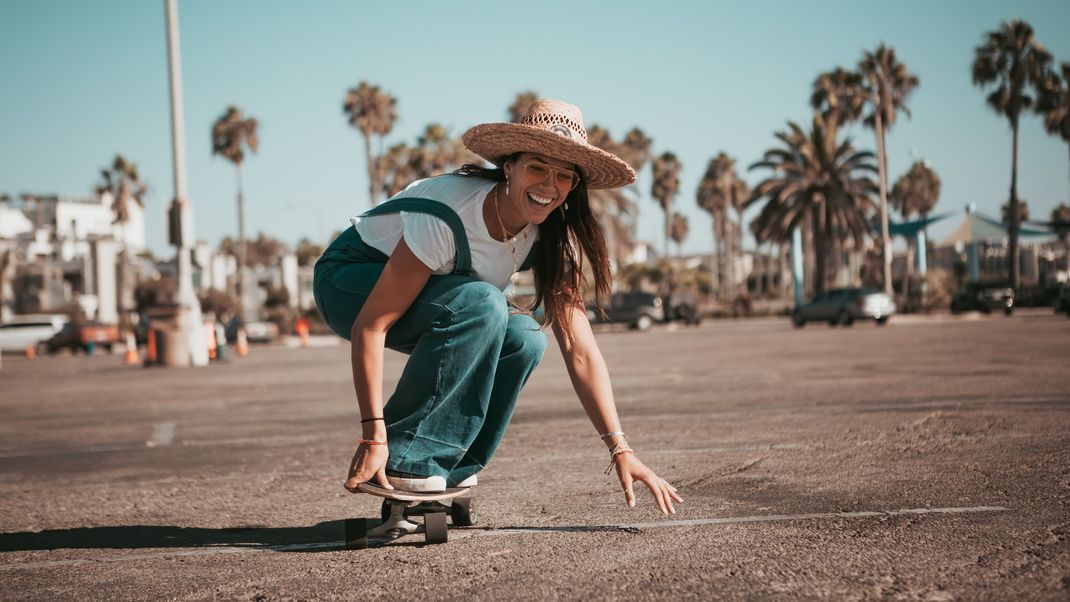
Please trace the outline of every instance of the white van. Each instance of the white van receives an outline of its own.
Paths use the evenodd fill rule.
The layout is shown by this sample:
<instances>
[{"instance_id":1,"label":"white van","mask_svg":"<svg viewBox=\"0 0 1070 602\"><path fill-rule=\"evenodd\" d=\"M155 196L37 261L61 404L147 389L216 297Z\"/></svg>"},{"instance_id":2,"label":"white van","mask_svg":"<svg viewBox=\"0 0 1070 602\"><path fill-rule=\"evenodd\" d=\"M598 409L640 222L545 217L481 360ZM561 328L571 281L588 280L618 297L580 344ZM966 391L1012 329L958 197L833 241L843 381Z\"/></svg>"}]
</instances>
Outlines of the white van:
<instances>
[{"instance_id":1,"label":"white van","mask_svg":"<svg viewBox=\"0 0 1070 602\"><path fill-rule=\"evenodd\" d=\"M14 316L10 322L0 324L0 352L24 352L27 347L32 345L36 349L56 333L61 330L68 320L64 315L47 315L28 315Z\"/></svg>"}]
</instances>

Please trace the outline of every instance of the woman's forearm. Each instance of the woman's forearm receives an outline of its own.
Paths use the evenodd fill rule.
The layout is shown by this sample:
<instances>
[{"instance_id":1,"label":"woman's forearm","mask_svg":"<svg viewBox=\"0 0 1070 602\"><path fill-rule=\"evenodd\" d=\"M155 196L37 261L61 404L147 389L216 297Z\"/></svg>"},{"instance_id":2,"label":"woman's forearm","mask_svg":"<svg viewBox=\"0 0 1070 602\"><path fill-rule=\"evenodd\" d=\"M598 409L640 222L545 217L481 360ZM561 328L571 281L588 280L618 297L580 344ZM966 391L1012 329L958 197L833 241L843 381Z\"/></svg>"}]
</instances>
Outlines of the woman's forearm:
<instances>
[{"instance_id":1,"label":"woman's forearm","mask_svg":"<svg viewBox=\"0 0 1070 602\"><path fill-rule=\"evenodd\" d=\"M555 327L555 333L575 391L588 417L599 434L622 431L615 404L608 368L595 339L590 324L582 307L576 307L570 312L569 317L571 323L572 337L565 337L563 328ZM611 448L624 438L618 436L603 437L604 444Z\"/></svg>"},{"instance_id":2,"label":"woman's forearm","mask_svg":"<svg viewBox=\"0 0 1070 602\"><path fill-rule=\"evenodd\" d=\"M360 327L359 319L353 327L351 356L354 386L362 419L383 417L382 379L385 338L385 332L378 332ZM386 423L381 420L362 422L362 436L367 439L378 440L386 440Z\"/></svg>"}]
</instances>

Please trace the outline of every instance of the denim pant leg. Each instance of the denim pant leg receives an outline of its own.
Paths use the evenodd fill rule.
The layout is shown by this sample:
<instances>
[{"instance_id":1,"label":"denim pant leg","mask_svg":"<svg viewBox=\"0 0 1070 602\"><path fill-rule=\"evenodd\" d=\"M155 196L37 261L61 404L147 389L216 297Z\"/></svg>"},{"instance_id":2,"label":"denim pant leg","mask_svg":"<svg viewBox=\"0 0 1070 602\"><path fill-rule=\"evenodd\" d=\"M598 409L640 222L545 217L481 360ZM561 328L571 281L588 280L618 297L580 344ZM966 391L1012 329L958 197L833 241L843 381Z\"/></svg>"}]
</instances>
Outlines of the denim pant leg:
<instances>
[{"instance_id":1,"label":"denim pant leg","mask_svg":"<svg viewBox=\"0 0 1070 602\"><path fill-rule=\"evenodd\" d=\"M511 314L509 318L501 353L498 361L493 388L487 413L481 429L461 461L451 472L447 480L451 486L478 472L488 463L502 439L510 422L518 397L531 374L542 359L547 343L547 338L537 322L527 314Z\"/></svg>"},{"instance_id":2,"label":"denim pant leg","mask_svg":"<svg viewBox=\"0 0 1070 602\"><path fill-rule=\"evenodd\" d=\"M416 341L396 389L384 409L391 451L388 468L407 473L448 477L471 447L487 419L500 356L506 333L508 309L503 293L488 283L455 276L431 280L414 306L388 333L388 344L393 348L410 341Z\"/></svg>"},{"instance_id":3,"label":"denim pant leg","mask_svg":"<svg viewBox=\"0 0 1070 602\"><path fill-rule=\"evenodd\" d=\"M451 470L458 465L480 432L486 419L509 316L504 294L492 285L464 276L433 276L409 309L388 332L385 346L410 355L396 389L384 407L390 450L389 469L413 474L449 476ZM352 325L382 271L382 264L349 263L325 269L317 280L316 295L321 312L334 333L348 339Z\"/></svg>"}]
</instances>

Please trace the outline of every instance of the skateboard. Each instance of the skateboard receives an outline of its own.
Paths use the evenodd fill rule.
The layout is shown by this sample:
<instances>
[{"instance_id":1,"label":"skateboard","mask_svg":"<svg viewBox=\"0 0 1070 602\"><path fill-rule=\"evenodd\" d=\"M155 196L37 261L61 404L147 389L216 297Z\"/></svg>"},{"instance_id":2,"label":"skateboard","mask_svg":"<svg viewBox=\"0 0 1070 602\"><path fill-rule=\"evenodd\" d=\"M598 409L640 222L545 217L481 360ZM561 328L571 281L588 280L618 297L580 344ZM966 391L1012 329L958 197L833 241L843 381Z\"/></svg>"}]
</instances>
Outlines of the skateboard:
<instances>
[{"instance_id":1,"label":"skateboard","mask_svg":"<svg viewBox=\"0 0 1070 602\"><path fill-rule=\"evenodd\" d=\"M439 544L448 542L448 518L453 527L475 525L470 488L450 488L438 493L416 493L385 489L370 483L362 483L357 487L360 492L384 498L381 510L381 521L377 523L372 519L345 519L345 544L347 549L365 549L370 543L385 543L407 535L423 533L426 544ZM421 517L423 523L414 523L410 518Z\"/></svg>"}]
</instances>

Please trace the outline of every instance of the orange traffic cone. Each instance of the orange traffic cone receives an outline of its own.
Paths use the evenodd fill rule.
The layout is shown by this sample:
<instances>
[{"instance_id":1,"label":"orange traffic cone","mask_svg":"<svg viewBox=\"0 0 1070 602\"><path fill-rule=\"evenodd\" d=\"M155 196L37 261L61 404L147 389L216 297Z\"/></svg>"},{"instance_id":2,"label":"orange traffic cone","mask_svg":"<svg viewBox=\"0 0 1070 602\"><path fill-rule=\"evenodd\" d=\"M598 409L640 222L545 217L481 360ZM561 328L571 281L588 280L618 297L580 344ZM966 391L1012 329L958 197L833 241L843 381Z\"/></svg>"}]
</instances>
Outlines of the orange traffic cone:
<instances>
[{"instance_id":1,"label":"orange traffic cone","mask_svg":"<svg viewBox=\"0 0 1070 602\"><path fill-rule=\"evenodd\" d=\"M236 352L239 357L244 357L248 355L249 351L247 335L244 328L238 328L237 335Z\"/></svg>"},{"instance_id":2,"label":"orange traffic cone","mask_svg":"<svg viewBox=\"0 0 1070 602\"><path fill-rule=\"evenodd\" d=\"M204 324L205 333L208 349L209 360L213 360L217 359L217 349L218 347L215 335L215 329L210 321L205 321Z\"/></svg>"},{"instance_id":3,"label":"orange traffic cone","mask_svg":"<svg viewBox=\"0 0 1070 602\"><path fill-rule=\"evenodd\" d=\"M126 351L124 361L124 365L141 365L141 359L138 350L135 337L133 331L128 331L126 337Z\"/></svg>"},{"instance_id":4,"label":"orange traffic cone","mask_svg":"<svg viewBox=\"0 0 1070 602\"><path fill-rule=\"evenodd\" d=\"M302 347L309 347L310 341L310 326L308 320L302 316L295 323L294 328L299 337Z\"/></svg>"},{"instance_id":5,"label":"orange traffic cone","mask_svg":"<svg viewBox=\"0 0 1070 602\"><path fill-rule=\"evenodd\" d=\"M25 355L27 359L34 359L36 356L36 348L32 343L26 346Z\"/></svg>"},{"instance_id":6,"label":"orange traffic cone","mask_svg":"<svg viewBox=\"0 0 1070 602\"><path fill-rule=\"evenodd\" d=\"M147 334L147 346L145 363L147 367L157 364L157 333L156 329L150 327Z\"/></svg>"}]
</instances>

